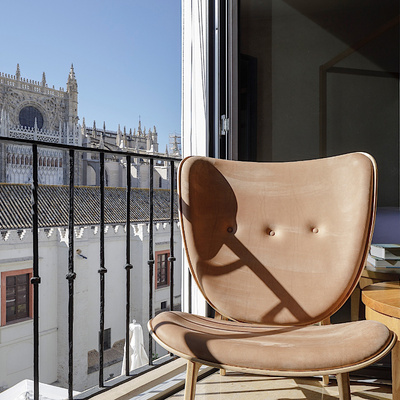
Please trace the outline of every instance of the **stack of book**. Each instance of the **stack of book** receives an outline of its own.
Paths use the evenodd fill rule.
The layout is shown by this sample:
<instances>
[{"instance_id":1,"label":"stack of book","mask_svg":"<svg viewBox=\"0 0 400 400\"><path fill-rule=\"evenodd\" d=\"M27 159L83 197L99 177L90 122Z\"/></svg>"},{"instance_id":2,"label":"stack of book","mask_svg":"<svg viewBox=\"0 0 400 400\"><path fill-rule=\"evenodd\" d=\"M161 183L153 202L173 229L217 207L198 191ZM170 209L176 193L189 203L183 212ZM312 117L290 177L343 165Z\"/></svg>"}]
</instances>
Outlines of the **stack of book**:
<instances>
[{"instance_id":1,"label":"stack of book","mask_svg":"<svg viewBox=\"0 0 400 400\"><path fill-rule=\"evenodd\" d=\"M383 272L396 272L400 274L400 244L372 244L368 255L366 268L369 270Z\"/></svg>"}]
</instances>

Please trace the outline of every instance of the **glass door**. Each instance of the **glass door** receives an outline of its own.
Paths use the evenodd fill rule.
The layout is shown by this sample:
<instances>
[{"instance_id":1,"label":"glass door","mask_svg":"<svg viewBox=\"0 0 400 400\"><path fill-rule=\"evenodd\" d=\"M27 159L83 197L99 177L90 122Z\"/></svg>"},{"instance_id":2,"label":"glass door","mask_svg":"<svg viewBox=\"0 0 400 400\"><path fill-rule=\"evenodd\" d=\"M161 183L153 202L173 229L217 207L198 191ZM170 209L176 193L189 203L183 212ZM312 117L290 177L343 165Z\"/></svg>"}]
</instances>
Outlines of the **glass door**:
<instances>
[{"instance_id":1,"label":"glass door","mask_svg":"<svg viewBox=\"0 0 400 400\"><path fill-rule=\"evenodd\" d=\"M239 66L238 61L238 0L211 0L209 4L210 13L209 20L212 27L210 31L209 55L210 63L210 124L209 131L211 135L209 140L210 148L210 155L218 158L229 159L238 159L238 72Z\"/></svg>"}]
</instances>

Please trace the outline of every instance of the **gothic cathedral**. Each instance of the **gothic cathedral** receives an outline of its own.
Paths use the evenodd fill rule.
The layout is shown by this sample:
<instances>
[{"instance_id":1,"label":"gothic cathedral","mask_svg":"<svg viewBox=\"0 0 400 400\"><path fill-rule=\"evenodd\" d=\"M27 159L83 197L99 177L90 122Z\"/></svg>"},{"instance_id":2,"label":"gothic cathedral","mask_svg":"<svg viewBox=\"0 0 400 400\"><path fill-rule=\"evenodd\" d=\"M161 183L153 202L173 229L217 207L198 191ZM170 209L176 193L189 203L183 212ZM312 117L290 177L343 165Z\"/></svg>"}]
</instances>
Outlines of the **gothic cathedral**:
<instances>
[{"instance_id":1,"label":"gothic cathedral","mask_svg":"<svg viewBox=\"0 0 400 400\"><path fill-rule=\"evenodd\" d=\"M170 153L158 153L158 135L155 127L147 131L142 129L140 119L137 130L127 132L125 127L121 132L120 125L117 131L106 130L104 122L103 129L98 130L94 122L92 127L87 127L83 118L80 125L78 114L78 87L73 65L71 65L65 89L61 88L57 89L48 87L44 71L40 82L21 77L19 63L15 75L0 73L0 136L18 139L27 139L41 142L66 144L89 148L103 148L115 151L121 150L146 154L153 154L180 157L179 137L173 136ZM0 144L0 182L15 183L30 183L32 178L32 156L30 147L15 143L10 144ZM38 151L39 173L39 184L61 185L68 183L67 152L54 148L42 146ZM77 156L75 182L80 185L98 185L98 162L88 153L83 152ZM107 160L106 171L107 186L122 186L123 164L118 156ZM146 177L146 160L137 157L131 169L133 187L145 187L148 183ZM167 188L167 165L158 165L155 172L160 176L156 181L159 188Z\"/></svg>"}]
</instances>

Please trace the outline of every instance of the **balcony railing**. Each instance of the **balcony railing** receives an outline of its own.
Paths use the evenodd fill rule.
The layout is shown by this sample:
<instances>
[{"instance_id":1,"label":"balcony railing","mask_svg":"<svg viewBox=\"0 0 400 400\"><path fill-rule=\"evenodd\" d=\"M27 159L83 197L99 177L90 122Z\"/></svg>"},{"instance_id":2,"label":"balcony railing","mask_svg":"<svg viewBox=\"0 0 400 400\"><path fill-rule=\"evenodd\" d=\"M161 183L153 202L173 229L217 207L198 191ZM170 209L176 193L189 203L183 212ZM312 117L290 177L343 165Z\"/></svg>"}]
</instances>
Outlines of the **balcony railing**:
<instances>
[{"instance_id":1,"label":"balcony railing","mask_svg":"<svg viewBox=\"0 0 400 400\"><path fill-rule=\"evenodd\" d=\"M174 262L176 262L174 244L174 224L177 218L177 201L175 191L175 178L177 158L160 155L154 155L94 148L86 148L56 143L47 143L21 139L12 139L0 136L0 147L4 148L8 145L23 145L31 148L32 177L31 181L32 243L32 256L33 270L30 282L33 290L33 365L34 399L39 400L40 363L39 294L41 281L39 257L39 228L43 228L39 207L40 196L39 177L39 149L56 149L67 154L68 172L68 234L68 268L66 276L68 289L68 310L67 314L68 338L68 399L73 399L74 379L74 342L75 338L74 329L75 284L79 277L75 270L75 259L74 238L76 207L75 197L77 188L75 180L76 160L76 153L91 153L91 159L99 159L100 184L99 188L100 202L99 218L100 248L98 273L99 281L100 304L99 317L99 349L98 386L75 397L81 399L90 398L97 392L109 389L111 384L105 382L104 373L104 364L105 301L106 299L105 284L107 277L107 267L105 263L105 234L107 222L105 212L105 158L116 157L123 159L127 167L125 190L126 201L125 222L125 264L120 267L125 269L125 321L120 323L125 323L125 375L116 380L116 385L127 379L132 379L161 364L158 360L153 362L153 340L149 337L148 353L149 357L149 365L132 372L130 368L129 345L129 325L132 319L132 296L131 279L132 261L131 246L132 194L130 166L134 158L148 160L149 175L148 196L148 230L149 235L148 258L148 275L149 279L148 298L149 303L148 318L152 318L154 312L153 307L154 285L154 225L158 220L154 213L154 162L168 163L169 175L169 216L165 222L169 222L170 227L169 242L170 284L169 305L170 309L174 309Z\"/></svg>"}]
</instances>

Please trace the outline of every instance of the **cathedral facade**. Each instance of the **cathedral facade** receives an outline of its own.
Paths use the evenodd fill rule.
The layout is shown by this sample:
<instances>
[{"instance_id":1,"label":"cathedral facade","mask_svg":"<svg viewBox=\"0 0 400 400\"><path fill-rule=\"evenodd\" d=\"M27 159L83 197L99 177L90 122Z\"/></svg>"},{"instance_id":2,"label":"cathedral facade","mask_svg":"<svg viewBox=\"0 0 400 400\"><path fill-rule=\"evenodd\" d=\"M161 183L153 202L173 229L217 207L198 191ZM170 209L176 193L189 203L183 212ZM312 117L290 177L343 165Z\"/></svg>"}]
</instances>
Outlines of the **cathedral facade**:
<instances>
[{"instance_id":1,"label":"cathedral facade","mask_svg":"<svg viewBox=\"0 0 400 400\"><path fill-rule=\"evenodd\" d=\"M149 129L142 128L140 119L137 129L127 131L119 126L116 131L107 130L104 123L101 129L96 128L95 121L92 127L86 126L85 119L80 123L78 115L78 85L73 66L71 65L65 89L61 88L57 89L48 87L44 71L40 82L21 77L19 63L15 75L0 73L0 136L33 140L41 142L66 144L89 148L133 152L145 155L153 154L180 157L179 138L175 135L169 148L163 153L159 153L158 134L155 126ZM0 144L0 182L15 183L30 183L32 179L32 156L30 147L17 144ZM39 184L65 185L68 180L68 162L66 152L48 147L39 147L38 153L39 171ZM90 152L82 152L76 156L75 182L79 185L99 185L99 157ZM115 155L106 157L105 173L107 186L124 186L127 172L123 157ZM148 167L146 159L138 157L134 159L130 169L133 187L146 187L148 183ZM168 169L166 163L156 163L155 168L155 188L168 188Z\"/></svg>"}]
</instances>

